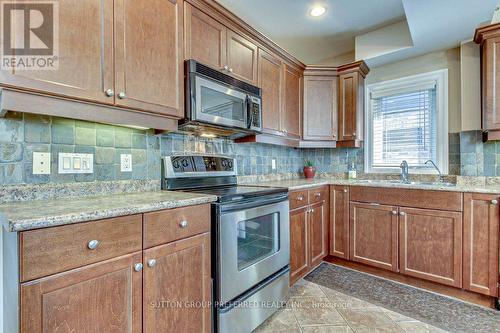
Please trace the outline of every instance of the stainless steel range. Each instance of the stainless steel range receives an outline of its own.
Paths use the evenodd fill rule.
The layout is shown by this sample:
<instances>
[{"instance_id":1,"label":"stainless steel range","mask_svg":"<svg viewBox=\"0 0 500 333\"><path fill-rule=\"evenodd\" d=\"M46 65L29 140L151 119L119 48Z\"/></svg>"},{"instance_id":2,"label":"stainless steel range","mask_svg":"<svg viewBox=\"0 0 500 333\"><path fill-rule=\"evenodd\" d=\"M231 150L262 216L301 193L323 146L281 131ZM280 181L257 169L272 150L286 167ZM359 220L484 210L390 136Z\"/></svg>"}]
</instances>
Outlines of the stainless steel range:
<instances>
[{"instance_id":1,"label":"stainless steel range","mask_svg":"<svg viewBox=\"0 0 500 333\"><path fill-rule=\"evenodd\" d=\"M215 332L249 333L263 322L289 299L289 265L290 261L289 242L289 206L287 189L244 186L238 186L236 180L236 159L220 156L183 155L163 157L163 180L162 185L164 189L214 194L219 198L212 206L212 277L214 281L213 293Z\"/></svg>"}]
</instances>

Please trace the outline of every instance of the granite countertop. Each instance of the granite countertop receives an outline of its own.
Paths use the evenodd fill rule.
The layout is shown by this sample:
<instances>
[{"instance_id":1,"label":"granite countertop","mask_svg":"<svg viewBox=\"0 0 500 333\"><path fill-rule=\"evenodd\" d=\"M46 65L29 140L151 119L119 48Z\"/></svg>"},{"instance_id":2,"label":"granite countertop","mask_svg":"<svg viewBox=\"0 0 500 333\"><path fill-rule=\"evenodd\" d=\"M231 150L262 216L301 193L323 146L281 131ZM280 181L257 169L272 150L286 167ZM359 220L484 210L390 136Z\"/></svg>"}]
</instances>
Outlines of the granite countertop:
<instances>
[{"instance_id":1,"label":"granite countertop","mask_svg":"<svg viewBox=\"0 0 500 333\"><path fill-rule=\"evenodd\" d=\"M155 191L153 192L146 192L130 193L55 200L42 200L6 203L0 205L0 222L7 227L9 231L21 231L89 221L166 209L208 203L217 200L216 196L170 191Z\"/></svg>"},{"instance_id":2,"label":"granite countertop","mask_svg":"<svg viewBox=\"0 0 500 333\"><path fill-rule=\"evenodd\" d=\"M245 184L247 185L271 187L280 187L287 188L290 190L297 190L311 188L324 185L336 185L361 186L391 188L419 189L426 190L460 192L477 193L496 194L500 194L500 185L488 185L466 184L458 184L453 186L449 186L433 184L405 184L393 181L373 180L364 180L360 179L356 180L320 178L319 178L310 180L306 179L283 180L277 181L261 182L254 184Z\"/></svg>"}]
</instances>

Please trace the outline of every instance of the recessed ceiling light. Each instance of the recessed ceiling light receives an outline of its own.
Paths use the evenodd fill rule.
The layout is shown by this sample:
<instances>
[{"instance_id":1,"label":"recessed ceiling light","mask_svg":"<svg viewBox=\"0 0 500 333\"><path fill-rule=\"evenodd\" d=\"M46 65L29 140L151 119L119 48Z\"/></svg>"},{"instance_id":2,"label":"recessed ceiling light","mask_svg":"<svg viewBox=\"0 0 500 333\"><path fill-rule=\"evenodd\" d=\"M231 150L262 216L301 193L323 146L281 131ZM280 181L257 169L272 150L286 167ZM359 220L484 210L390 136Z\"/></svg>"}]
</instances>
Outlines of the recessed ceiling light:
<instances>
[{"instance_id":1,"label":"recessed ceiling light","mask_svg":"<svg viewBox=\"0 0 500 333\"><path fill-rule=\"evenodd\" d=\"M326 8L322 6L316 6L312 8L310 12L310 15L316 17L323 15L326 11Z\"/></svg>"}]
</instances>

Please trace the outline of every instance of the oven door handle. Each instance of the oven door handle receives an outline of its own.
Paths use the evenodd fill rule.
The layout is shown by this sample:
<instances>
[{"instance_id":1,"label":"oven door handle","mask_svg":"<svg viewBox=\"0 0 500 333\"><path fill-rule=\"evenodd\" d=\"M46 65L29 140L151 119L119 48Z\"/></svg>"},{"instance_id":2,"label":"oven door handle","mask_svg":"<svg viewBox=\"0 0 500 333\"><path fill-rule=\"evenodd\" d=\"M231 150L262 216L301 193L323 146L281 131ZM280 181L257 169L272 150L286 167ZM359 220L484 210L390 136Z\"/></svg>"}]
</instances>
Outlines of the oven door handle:
<instances>
[{"instance_id":1,"label":"oven door handle","mask_svg":"<svg viewBox=\"0 0 500 333\"><path fill-rule=\"evenodd\" d=\"M229 203L218 204L221 213L228 213L241 210L248 209L256 207L261 206L277 203L288 200L288 193L283 193L285 194L280 194L267 199L254 200L254 197L250 200L245 202Z\"/></svg>"}]
</instances>

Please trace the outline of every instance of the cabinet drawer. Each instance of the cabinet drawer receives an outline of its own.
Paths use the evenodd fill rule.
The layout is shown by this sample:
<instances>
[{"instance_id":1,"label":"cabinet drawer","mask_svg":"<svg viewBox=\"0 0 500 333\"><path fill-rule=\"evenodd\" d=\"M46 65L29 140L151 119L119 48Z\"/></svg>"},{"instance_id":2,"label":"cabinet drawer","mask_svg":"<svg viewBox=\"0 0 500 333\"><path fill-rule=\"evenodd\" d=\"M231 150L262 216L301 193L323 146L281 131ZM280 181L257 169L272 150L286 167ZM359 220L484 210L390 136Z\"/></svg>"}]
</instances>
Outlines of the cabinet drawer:
<instances>
[{"instance_id":1,"label":"cabinet drawer","mask_svg":"<svg viewBox=\"0 0 500 333\"><path fill-rule=\"evenodd\" d=\"M289 198L290 210L291 210L308 205L308 191L306 190L298 190L289 193Z\"/></svg>"},{"instance_id":2,"label":"cabinet drawer","mask_svg":"<svg viewBox=\"0 0 500 333\"><path fill-rule=\"evenodd\" d=\"M324 186L322 187L321 187L309 190L308 195L309 193L309 203L312 204L323 202L323 201L328 200L328 186Z\"/></svg>"},{"instance_id":3,"label":"cabinet drawer","mask_svg":"<svg viewBox=\"0 0 500 333\"><path fill-rule=\"evenodd\" d=\"M144 247L147 248L163 244L210 231L211 226L210 221L211 213L209 204L193 206L148 213L144 214Z\"/></svg>"},{"instance_id":4,"label":"cabinet drawer","mask_svg":"<svg viewBox=\"0 0 500 333\"><path fill-rule=\"evenodd\" d=\"M141 215L128 216L63 226L20 232L20 273L22 282L68 270L115 257L136 251L140 251L142 246L142 219Z\"/></svg>"}]
</instances>

